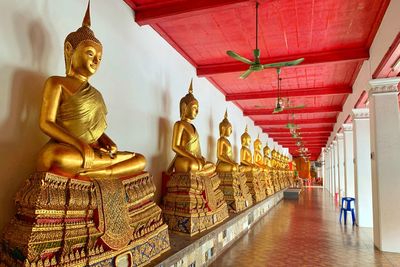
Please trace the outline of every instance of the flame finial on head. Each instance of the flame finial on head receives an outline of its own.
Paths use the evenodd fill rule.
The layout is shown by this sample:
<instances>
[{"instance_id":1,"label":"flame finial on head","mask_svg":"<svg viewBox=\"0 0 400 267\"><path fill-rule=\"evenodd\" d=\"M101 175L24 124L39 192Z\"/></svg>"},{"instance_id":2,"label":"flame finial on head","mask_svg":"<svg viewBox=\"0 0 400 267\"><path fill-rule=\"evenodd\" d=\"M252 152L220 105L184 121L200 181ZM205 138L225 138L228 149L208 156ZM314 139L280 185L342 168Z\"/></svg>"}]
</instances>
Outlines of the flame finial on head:
<instances>
[{"instance_id":1,"label":"flame finial on head","mask_svg":"<svg viewBox=\"0 0 400 267\"><path fill-rule=\"evenodd\" d=\"M248 133L248 125L246 123L245 132L246 133Z\"/></svg>"},{"instance_id":2,"label":"flame finial on head","mask_svg":"<svg viewBox=\"0 0 400 267\"><path fill-rule=\"evenodd\" d=\"M227 108L225 111L224 118L227 119L228 119L228 117Z\"/></svg>"},{"instance_id":3,"label":"flame finial on head","mask_svg":"<svg viewBox=\"0 0 400 267\"><path fill-rule=\"evenodd\" d=\"M188 93L193 94L193 78L192 78L188 89Z\"/></svg>"},{"instance_id":4,"label":"flame finial on head","mask_svg":"<svg viewBox=\"0 0 400 267\"><path fill-rule=\"evenodd\" d=\"M82 22L82 26L85 26L90 28L91 26L90 11L90 0L88 2L88 3L84 18Z\"/></svg>"}]
</instances>

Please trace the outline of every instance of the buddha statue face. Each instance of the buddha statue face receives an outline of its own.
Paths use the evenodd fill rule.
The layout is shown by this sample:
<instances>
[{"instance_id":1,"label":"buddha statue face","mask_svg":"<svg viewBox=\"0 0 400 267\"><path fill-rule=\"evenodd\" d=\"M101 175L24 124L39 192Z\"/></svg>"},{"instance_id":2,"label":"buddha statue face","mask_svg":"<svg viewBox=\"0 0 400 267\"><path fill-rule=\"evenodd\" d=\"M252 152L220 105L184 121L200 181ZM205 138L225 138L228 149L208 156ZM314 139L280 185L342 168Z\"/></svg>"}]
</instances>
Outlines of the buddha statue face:
<instances>
[{"instance_id":1,"label":"buddha statue face","mask_svg":"<svg viewBox=\"0 0 400 267\"><path fill-rule=\"evenodd\" d=\"M70 75L79 75L87 78L94 74L97 70L99 66L101 60L102 54L102 46L90 40L86 40L79 43L75 50L69 42L65 42L65 54L66 60L70 62L69 68L66 72Z\"/></svg>"},{"instance_id":2,"label":"buddha statue face","mask_svg":"<svg viewBox=\"0 0 400 267\"><path fill-rule=\"evenodd\" d=\"M256 151L260 151L262 146L262 145L261 141L257 138L254 143L254 148Z\"/></svg>"},{"instance_id":3,"label":"buddha statue face","mask_svg":"<svg viewBox=\"0 0 400 267\"><path fill-rule=\"evenodd\" d=\"M226 109L224 117L224 119L220 122L219 126L220 136L223 137L229 137L232 133L232 126L228 119L228 114Z\"/></svg>"},{"instance_id":4,"label":"buddha statue face","mask_svg":"<svg viewBox=\"0 0 400 267\"><path fill-rule=\"evenodd\" d=\"M270 148L267 146L265 146L263 150L264 156L269 156L270 152Z\"/></svg>"},{"instance_id":5,"label":"buddha statue face","mask_svg":"<svg viewBox=\"0 0 400 267\"><path fill-rule=\"evenodd\" d=\"M249 146L251 142L251 138L249 134L245 133L241 136L241 142L243 146Z\"/></svg>"},{"instance_id":6,"label":"buddha statue face","mask_svg":"<svg viewBox=\"0 0 400 267\"><path fill-rule=\"evenodd\" d=\"M188 104L185 108L184 116L183 119L187 119L191 120L195 119L198 113L198 102L196 101L192 101L192 102Z\"/></svg>"}]
</instances>

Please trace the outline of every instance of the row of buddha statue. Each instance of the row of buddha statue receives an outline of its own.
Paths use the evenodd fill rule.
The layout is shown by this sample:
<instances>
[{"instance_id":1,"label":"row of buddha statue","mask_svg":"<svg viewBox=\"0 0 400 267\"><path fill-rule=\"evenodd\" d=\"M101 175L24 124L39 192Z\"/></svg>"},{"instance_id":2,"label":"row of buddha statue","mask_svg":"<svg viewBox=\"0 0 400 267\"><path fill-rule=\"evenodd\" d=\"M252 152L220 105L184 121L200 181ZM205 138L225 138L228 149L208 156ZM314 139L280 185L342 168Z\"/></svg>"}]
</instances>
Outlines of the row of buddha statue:
<instances>
[{"instance_id":1,"label":"row of buddha statue","mask_svg":"<svg viewBox=\"0 0 400 267\"><path fill-rule=\"evenodd\" d=\"M293 173L289 168L289 159L266 146L261 154L262 142L257 138L254 143L254 157L250 148L251 138L247 131L241 136L240 164L234 161L229 137L233 130L227 114L219 126L220 136L217 146L217 164L209 163L201 154L198 132L192 122L197 116L199 103L194 96L192 82L187 93L180 101L180 120L175 123L173 128L172 149L176 154L165 174L166 193L163 197L162 209L153 200L156 190L151 173L145 171L146 161L144 156L133 152L119 151L116 145L105 132L107 110L101 93L89 83L89 79L98 69L102 55L102 45L91 30L89 4L81 27L67 36L64 43L65 76L52 76L45 82L39 126L50 139L39 152L36 171L31 175L17 193L16 198L17 213L5 230L0 245L0 265L33 267L52 266L118 266L120 262L129 262L131 266L140 266L148 263L166 251L170 249L169 230L190 235L194 235L212 227L228 218L230 212L239 212L292 184Z\"/></svg>"}]
</instances>

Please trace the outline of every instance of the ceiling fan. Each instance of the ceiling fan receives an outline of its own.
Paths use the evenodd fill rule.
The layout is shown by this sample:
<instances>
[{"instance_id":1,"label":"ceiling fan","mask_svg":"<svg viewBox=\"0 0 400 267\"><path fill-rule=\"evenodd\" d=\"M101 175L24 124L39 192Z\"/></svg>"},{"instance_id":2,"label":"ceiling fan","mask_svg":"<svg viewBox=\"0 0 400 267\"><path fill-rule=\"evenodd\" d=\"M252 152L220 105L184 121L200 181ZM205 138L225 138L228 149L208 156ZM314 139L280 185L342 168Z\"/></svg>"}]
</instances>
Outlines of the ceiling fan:
<instances>
[{"instance_id":1,"label":"ceiling fan","mask_svg":"<svg viewBox=\"0 0 400 267\"><path fill-rule=\"evenodd\" d=\"M277 97L276 106L273 111L273 114L279 113L285 110L291 110L304 108L306 106L302 105L294 106L290 106L289 98L283 98L281 95L281 82L282 78L280 78L281 69L280 68L276 68L277 72L277 76L278 90Z\"/></svg>"},{"instance_id":2,"label":"ceiling fan","mask_svg":"<svg viewBox=\"0 0 400 267\"><path fill-rule=\"evenodd\" d=\"M260 51L258 48L258 8L259 4L260 3L256 2L256 47L253 51L254 57L254 61L252 61L248 59L241 56L233 51L229 50L227 52L228 55L233 58L239 61L247 64L250 65L248 70L242 74L241 74L240 78L243 79L247 78L252 72L262 71L263 70L267 68L279 68L287 66L292 66L297 65L303 62L304 58L300 58L295 60L282 62L278 62L265 64L261 64L260 61Z\"/></svg>"}]
</instances>

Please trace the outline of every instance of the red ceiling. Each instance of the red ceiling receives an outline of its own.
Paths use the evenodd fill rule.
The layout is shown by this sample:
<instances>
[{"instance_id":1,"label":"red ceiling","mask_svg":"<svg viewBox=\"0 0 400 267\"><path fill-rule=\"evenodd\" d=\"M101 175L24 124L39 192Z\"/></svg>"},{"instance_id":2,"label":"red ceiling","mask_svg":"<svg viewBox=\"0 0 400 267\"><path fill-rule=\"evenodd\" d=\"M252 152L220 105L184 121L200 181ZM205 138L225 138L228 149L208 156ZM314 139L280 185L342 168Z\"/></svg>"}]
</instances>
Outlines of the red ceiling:
<instances>
[{"instance_id":1,"label":"red ceiling","mask_svg":"<svg viewBox=\"0 0 400 267\"><path fill-rule=\"evenodd\" d=\"M300 66L282 68L282 93L284 97L289 97L291 105L302 105L306 107L294 116L294 123L298 124L301 128L299 132L304 134L303 140L311 153L311 159L316 159L328 139L326 132L334 125L363 61L369 57L369 48L379 26L390 0L260 0L259 19L259 47L261 51L261 63L268 63L305 57L304 61ZM204 76L241 109L271 136L278 130L289 133L284 124L293 120L291 114L271 114L276 102L277 79L276 70L270 69L251 74L246 80L237 79L239 75L248 68L248 65L234 60L225 54L227 50L232 50L245 57L252 59L252 52L255 47L255 1L239 0L171 0L167 1L147 0L124 0L135 12L136 22L141 25L149 24L196 68L199 76ZM291 153L296 154L295 139L277 137L273 139L289 149ZM307 144L306 129L313 129L309 134L318 141ZM321 128L325 131L315 131Z\"/></svg>"}]
</instances>

